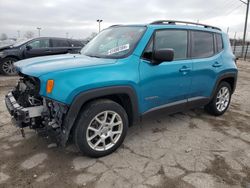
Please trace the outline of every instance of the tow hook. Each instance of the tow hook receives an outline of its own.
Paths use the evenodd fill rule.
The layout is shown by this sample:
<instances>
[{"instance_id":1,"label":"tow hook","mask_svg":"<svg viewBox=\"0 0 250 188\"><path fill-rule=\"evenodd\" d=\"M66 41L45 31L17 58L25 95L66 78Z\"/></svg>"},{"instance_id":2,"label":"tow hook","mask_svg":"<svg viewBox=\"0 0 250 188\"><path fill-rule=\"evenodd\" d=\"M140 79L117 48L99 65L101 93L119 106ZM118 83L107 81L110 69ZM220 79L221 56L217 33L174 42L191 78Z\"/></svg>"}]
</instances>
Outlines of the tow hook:
<instances>
[{"instance_id":1,"label":"tow hook","mask_svg":"<svg viewBox=\"0 0 250 188\"><path fill-rule=\"evenodd\" d=\"M23 138L25 138L25 133L23 128L20 128L20 132L21 132Z\"/></svg>"}]
</instances>

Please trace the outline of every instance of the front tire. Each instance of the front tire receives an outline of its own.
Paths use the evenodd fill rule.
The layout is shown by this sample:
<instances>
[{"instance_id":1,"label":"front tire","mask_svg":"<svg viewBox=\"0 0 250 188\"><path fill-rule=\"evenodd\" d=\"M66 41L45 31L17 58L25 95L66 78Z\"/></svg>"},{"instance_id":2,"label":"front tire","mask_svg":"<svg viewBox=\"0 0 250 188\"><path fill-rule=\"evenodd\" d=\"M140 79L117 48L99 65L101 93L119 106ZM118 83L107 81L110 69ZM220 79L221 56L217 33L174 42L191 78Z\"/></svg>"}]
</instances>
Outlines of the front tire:
<instances>
[{"instance_id":1,"label":"front tire","mask_svg":"<svg viewBox=\"0 0 250 188\"><path fill-rule=\"evenodd\" d=\"M210 114L212 115L219 116L225 113L228 108L231 101L232 90L230 84L226 82L221 82L216 90L215 94L212 100L209 104L205 106L205 110Z\"/></svg>"},{"instance_id":2,"label":"front tire","mask_svg":"<svg viewBox=\"0 0 250 188\"><path fill-rule=\"evenodd\" d=\"M125 138L127 132L128 126L128 117L126 112L121 105L113 101L104 99L101 99L88 103L80 113L74 131L74 140L76 145L82 153L88 156L93 157L101 157L109 154L113 152L121 145Z\"/></svg>"},{"instance_id":3,"label":"front tire","mask_svg":"<svg viewBox=\"0 0 250 188\"><path fill-rule=\"evenodd\" d=\"M5 75L10 76L18 75L17 74L17 72L13 64L17 61L19 61L15 58L9 57L2 59L0 63L0 72Z\"/></svg>"}]
</instances>

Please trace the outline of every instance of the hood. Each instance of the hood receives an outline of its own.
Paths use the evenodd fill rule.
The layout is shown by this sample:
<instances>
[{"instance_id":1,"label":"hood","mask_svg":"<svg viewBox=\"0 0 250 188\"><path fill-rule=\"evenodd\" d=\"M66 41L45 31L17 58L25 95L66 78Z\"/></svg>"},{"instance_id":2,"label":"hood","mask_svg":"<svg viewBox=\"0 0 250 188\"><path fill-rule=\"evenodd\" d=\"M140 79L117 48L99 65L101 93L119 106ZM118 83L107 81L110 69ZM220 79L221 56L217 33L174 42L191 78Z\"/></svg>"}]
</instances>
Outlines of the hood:
<instances>
[{"instance_id":1,"label":"hood","mask_svg":"<svg viewBox=\"0 0 250 188\"><path fill-rule=\"evenodd\" d=\"M32 58L24 60L19 61L15 63L15 67L16 67L18 71L24 74L36 77L40 77L42 75L53 72L58 71L62 71L62 70L79 68L93 66L116 63L116 59L110 59L96 58L78 54L65 54L63 55L44 56L42 57Z\"/></svg>"},{"instance_id":2,"label":"hood","mask_svg":"<svg viewBox=\"0 0 250 188\"><path fill-rule=\"evenodd\" d=\"M2 45L4 46L0 46L0 51L3 51L4 50L13 48L13 46L11 45Z\"/></svg>"}]
</instances>

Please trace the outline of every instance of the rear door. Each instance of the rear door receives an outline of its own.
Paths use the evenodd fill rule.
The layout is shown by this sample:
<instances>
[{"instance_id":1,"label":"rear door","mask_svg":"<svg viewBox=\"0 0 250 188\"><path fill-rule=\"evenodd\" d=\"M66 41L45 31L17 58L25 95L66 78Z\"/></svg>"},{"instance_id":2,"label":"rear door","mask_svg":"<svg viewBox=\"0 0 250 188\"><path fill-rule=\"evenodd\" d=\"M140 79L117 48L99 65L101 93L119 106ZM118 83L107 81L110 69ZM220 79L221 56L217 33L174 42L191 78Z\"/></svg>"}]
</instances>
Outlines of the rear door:
<instances>
[{"instance_id":1,"label":"rear door","mask_svg":"<svg viewBox=\"0 0 250 188\"><path fill-rule=\"evenodd\" d=\"M70 45L67 39L51 39L52 41L52 54L56 55L57 54L63 54L68 53L70 49Z\"/></svg>"},{"instance_id":2,"label":"rear door","mask_svg":"<svg viewBox=\"0 0 250 188\"><path fill-rule=\"evenodd\" d=\"M212 93L212 91L216 82L218 73L223 69L223 65L221 56L221 52L223 48L221 37L221 35L210 32L200 31L191 31L191 56L193 60L192 83L190 92L189 101L197 99L201 99L208 100Z\"/></svg>"},{"instance_id":3,"label":"rear door","mask_svg":"<svg viewBox=\"0 0 250 188\"><path fill-rule=\"evenodd\" d=\"M35 57L40 56L51 55L50 45L50 41L49 38L38 38L40 39L35 39L30 42L26 45L26 49L24 51L24 57L27 58Z\"/></svg>"}]
</instances>

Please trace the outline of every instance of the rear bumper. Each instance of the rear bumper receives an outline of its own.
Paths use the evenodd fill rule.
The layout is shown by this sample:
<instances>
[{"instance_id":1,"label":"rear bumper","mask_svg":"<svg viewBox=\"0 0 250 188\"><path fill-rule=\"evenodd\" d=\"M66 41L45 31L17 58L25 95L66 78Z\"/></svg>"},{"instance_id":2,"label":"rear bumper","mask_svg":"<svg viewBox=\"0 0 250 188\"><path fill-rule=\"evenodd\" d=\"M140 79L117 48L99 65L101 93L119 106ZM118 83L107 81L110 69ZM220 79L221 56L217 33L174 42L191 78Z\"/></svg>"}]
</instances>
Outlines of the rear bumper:
<instances>
[{"instance_id":1,"label":"rear bumper","mask_svg":"<svg viewBox=\"0 0 250 188\"><path fill-rule=\"evenodd\" d=\"M10 114L13 118L13 121L17 127L24 127L29 126L30 123L32 118L41 116L44 108L43 106L39 106L31 107L26 108L19 105L16 100L11 91L5 97L5 103L8 110Z\"/></svg>"}]
</instances>

